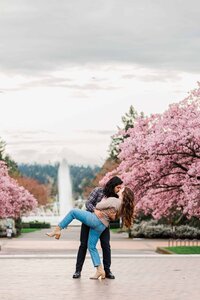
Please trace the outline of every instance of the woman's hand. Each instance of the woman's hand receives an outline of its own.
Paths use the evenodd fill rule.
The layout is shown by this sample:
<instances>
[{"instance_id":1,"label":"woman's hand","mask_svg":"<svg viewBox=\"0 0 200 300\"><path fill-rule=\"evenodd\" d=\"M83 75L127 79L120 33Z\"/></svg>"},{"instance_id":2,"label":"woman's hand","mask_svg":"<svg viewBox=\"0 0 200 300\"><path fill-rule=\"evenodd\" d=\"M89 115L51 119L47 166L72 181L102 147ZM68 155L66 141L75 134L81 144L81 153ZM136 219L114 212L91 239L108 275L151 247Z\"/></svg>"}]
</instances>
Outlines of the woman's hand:
<instances>
[{"instance_id":1,"label":"woman's hand","mask_svg":"<svg viewBox=\"0 0 200 300\"><path fill-rule=\"evenodd\" d=\"M114 212L110 212L108 216L111 221L114 221L116 218L116 212L112 211Z\"/></svg>"}]
</instances>

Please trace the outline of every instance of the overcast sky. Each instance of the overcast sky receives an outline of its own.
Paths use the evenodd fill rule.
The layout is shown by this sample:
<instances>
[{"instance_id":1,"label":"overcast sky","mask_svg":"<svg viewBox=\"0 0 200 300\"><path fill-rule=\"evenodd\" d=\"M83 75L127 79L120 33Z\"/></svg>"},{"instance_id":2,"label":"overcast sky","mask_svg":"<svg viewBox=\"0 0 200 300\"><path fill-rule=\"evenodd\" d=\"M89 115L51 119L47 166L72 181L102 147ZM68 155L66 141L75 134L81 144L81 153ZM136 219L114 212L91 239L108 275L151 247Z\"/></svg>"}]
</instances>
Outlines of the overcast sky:
<instances>
[{"instance_id":1,"label":"overcast sky","mask_svg":"<svg viewBox=\"0 0 200 300\"><path fill-rule=\"evenodd\" d=\"M116 131L117 125L121 125L121 116L133 105L138 112L142 111L146 114L163 112L170 103L179 101L187 96L188 91L196 87L196 82L200 80L200 2L196 0L122 0L0 0L0 137L6 141L8 153L18 162L49 162L58 161L64 157L71 163L102 164L106 157L111 135Z\"/></svg>"}]
</instances>

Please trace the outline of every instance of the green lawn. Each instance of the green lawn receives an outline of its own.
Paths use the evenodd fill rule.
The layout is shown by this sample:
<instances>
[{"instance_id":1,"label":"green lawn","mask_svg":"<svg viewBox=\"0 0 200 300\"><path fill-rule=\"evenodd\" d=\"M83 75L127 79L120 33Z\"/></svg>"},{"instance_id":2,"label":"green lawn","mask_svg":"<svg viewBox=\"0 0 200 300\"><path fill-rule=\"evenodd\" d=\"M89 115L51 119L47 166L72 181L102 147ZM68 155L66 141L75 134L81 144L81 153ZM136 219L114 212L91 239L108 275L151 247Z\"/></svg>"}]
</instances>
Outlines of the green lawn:
<instances>
[{"instance_id":1,"label":"green lawn","mask_svg":"<svg viewBox=\"0 0 200 300\"><path fill-rule=\"evenodd\" d=\"M121 228L110 228L110 230L114 233L119 233L128 232L128 231Z\"/></svg>"},{"instance_id":2,"label":"green lawn","mask_svg":"<svg viewBox=\"0 0 200 300\"><path fill-rule=\"evenodd\" d=\"M112 228L110 229L111 231L116 233L117 232L118 233L119 232L119 228Z\"/></svg>"},{"instance_id":3,"label":"green lawn","mask_svg":"<svg viewBox=\"0 0 200 300\"><path fill-rule=\"evenodd\" d=\"M22 228L21 233L28 233L36 231L41 230L40 228Z\"/></svg>"},{"instance_id":4,"label":"green lawn","mask_svg":"<svg viewBox=\"0 0 200 300\"><path fill-rule=\"evenodd\" d=\"M165 249L169 250L177 254L200 254L200 246L177 246L175 247L165 247Z\"/></svg>"}]
</instances>

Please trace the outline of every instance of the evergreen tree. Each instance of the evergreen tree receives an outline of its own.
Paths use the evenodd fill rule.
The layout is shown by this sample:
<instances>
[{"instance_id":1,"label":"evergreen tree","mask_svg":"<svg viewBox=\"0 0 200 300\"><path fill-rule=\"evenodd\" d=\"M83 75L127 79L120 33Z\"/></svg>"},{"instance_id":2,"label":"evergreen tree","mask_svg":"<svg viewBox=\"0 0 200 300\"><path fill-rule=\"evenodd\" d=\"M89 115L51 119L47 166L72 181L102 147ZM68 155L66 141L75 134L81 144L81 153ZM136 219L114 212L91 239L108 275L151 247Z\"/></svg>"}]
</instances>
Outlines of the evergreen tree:
<instances>
[{"instance_id":1,"label":"evergreen tree","mask_svg":"<svg viewBox=\"0 0 200 300\"><path fill-rule=\"evenodd\" d=\"M7 154L5 153L5 149L6 143L2 140L0 140L0 160L4 161L6 163L10 177L15 176L20 174L17 163Z\"/></svg>"},{"instance_id":2,"label":"evergreen tree","mask_svg":"<svg viewBox=\"0 0 200 300\"><path fill-rule=\"evenodd\" d=\"M114 160L118 160L118 156L120 152L120 144L123 143L124 139L125 139L130 136L125 132L129 131L127 130L134 127L134 123L136 119L138 116L143 117L144 117L144 113L142 112L138 115L137 111L136 111L132 105L131 105L128 112L123 116L122 115L122 120L123 126L121 129L118 125L118 132L116 135L112 136L112 140L109 149L109 157Z\"/></svg>"},{"instance_id":3,"label":"evergreen tree","mask_svg":"<svg viewBox=\"0 0 200 300\"><path fill-rule=\"evenodd\" d=\"M0 160L4 160L3 159L5 148L5 142L1 140L0 141Z\"/></svg>"}]
</instances>

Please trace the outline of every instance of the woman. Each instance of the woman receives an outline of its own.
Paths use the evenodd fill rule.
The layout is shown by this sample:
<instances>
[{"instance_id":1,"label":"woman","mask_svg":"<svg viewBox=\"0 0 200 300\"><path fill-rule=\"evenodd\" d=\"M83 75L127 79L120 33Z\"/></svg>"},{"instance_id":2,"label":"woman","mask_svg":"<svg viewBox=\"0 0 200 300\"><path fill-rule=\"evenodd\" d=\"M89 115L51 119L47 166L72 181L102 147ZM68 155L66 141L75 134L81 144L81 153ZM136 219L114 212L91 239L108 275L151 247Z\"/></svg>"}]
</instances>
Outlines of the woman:
<instances>
[{"instance_id":1,"label":"woman","mask_svg":"<svg viewBox=\"0 0 200 300\"><path fill-rule=\"evenodd\" d=\"M105 272L102 267L100 259L99 254L96 248L96 245L101 234L109 225L110 220L114 220L120 216L123 218L123 222L126 227L130 228L133 219L134 207L134 195L131 189L126 187L118 192L119 198L111 197L102 199L101 202L97 203L96 208L93 213L86 211L78 209L72 209L58 225L53 232L46 234L50 237L54 237L59 240L61 234L61 230L67 227L71 223L74 218L80 221L90 227L89 237L88 242L88 247L92 260L94 266L97 270L94 276L90 277L90 279L97 279L101 277L103 280L105 277ZM99 217L98 211L101 211L101 217Z\"/></svg>"},{"instance_id":2,"label":"woman","mask_svg":"<svg viewBox=\"0 0 200 300\"><path fill-rule=\"evenodd\" d=\"M85 204L87 211L94 212L97 203L101 201L104 197L108 198L110 197L114 197L118 198L117 192L118 193L122 187L123 181L118 176L114 176L106 183L104 187L97 187L93 189L88 198ZM82 223L80 235L80 244L77 255L76 264L76 268L75 272L72 277L76 279L80 278L85 259L88 246L88 242L90 227ZM100 244L102 249L103 265L106 274L106 278L115 279L115 277L111 271L110 266L111 268L111 258L110 235L110 230L108 226L100 236ZM101 215L101 210L97 212Z\"/></svg>"}]
</instances>

